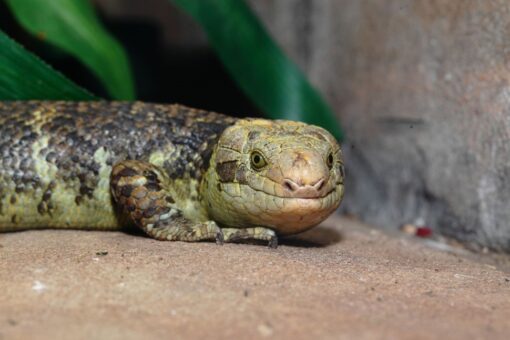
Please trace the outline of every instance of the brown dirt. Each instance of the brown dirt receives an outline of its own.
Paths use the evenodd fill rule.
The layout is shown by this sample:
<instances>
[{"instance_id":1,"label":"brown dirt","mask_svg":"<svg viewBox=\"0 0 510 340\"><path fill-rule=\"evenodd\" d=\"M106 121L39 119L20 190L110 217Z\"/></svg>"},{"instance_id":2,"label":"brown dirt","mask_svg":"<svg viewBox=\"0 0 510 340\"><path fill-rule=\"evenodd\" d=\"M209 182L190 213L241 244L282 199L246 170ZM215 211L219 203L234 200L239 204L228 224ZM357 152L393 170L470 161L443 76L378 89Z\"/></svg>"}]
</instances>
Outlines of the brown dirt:
<instances>
[{"instance_id":1,"label":"brown dirt","mask_svg":"<svg viewBox=\"0 0 510 340\"><path fill-rule=\"evenodd\" d=\"M477 338L506 339L510 331L510 274L490 261L481 262L472 255L460 255L439 251L402 236L389 236L352 220L332 218L323 226L290 240L275 250L261 246L228 244L223 246L206 243L168 243L118 232L32 231L0 235L0 339L89 339L244 338L263 338L430 339L443 338L456 339Z\"/></svg>"}]
</instances>

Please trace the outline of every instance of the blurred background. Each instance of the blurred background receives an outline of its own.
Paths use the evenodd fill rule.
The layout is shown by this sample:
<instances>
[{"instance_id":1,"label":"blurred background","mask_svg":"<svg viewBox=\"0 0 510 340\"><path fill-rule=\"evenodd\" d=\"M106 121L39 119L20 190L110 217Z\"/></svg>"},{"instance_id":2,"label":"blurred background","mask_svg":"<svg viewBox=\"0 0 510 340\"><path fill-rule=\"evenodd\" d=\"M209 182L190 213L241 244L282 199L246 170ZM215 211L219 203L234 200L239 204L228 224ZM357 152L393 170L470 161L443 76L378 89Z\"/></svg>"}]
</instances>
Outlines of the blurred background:
<instances>
[{"instance_id":1,"label":"blurred background","mask_svg":"<svg viewBox=\"0 0 510 340\"><path fill-rule=\"evenodd\" d=\"M228 113L234 115L250 116L261 115L228 74L212 49L208 45L206 35L197 23L188 15L168 1L154 0L141 1L131 0L100 0L93 3L99 17L106 28L122 45L126 50L134 77L137 100L171 103L176 102L196 107ZM4 2L0 2L0 20L2 27L10 36L75 82L100 97L108 98L109 94L97 77L77 60L68 54L60 51L29 33L20 26Z\"/></svg>"},{"instance_id":2,"label":"blurred background","mask_svg":"<svg viewBox=\"0 0 510 340\"><path fill-rule=\"evenodd\" d=\"M252 0L247 3L276 42L320 93L345 131L344 145L348 179L342 212L389 230L396 230L405 225L427 228L434 235L443 235L476 250L490 249L510 253L510 47L510 4L505 1L423 1L401 0L354 1L348 0ZM192 17L168 1L152 0L95 0L93 4L104 26L125 48L133 71L137 100L162 102L175 102L239 116L263 116L266 112L233 79L202 28ZM81 86L101 97L109 98L107 90L81 63L21 28L4 3L0 2L0 27L13 38ZM308 110L313 117L316 111Z\"/></svg>"}]
</instances>

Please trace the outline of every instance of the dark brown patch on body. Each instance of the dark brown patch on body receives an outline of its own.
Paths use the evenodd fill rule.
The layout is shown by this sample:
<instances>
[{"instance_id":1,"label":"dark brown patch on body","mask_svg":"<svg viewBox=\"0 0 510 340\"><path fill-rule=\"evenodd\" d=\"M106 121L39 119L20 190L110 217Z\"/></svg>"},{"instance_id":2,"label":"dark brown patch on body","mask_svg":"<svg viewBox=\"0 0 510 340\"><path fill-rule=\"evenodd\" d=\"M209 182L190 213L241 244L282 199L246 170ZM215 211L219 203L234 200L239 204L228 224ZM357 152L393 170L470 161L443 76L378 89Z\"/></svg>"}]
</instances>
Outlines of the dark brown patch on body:
<instances>
[{"instance_id":1,"label":"dark brown patch on body","mask_svg":"<svg viewBox=\"0 0 510 340\"><path fill-rule=\"evenodd\" d=\"M125 167L124 169L120 171L117 175L119 176L126 177L131 177L136 175L139 173L136 170L128 167Z\"/></svg>"},{"instance_id":2,"label":"dark brown patch on body","mask_svg":"<svg viewBox=\"0 0 510 340\"><path fill-rule=\"evenodd\" d=\"M246 175L247 174L247 170L245 166L243 165L242 165L237 169L235 178L237 182L238 182L241 184L246 184L248 183Z\"/></svg>"},{"instance_id":3,"label":"dark brown patch on body","mask_svg":"<svg viewBox=\"0 0 510 340\"><path fill-rule=\"evenodd\" d=\"M154 205L150 206L144 210L143 215L144 218L149 218L155 215L158 211L158 207Z\"/></svg>"},{"instance_id":4,"label":"dark brown patch on body","mask_svg":"<svg viewBox=\"0 0 510 340\"><path fill-rule=\"evenodd\" d=\"M159 180L155 172L153 171L146 171L145 170L144 175L146 179L149 183L159 183Z\"/></svg>"},{"instance_id":5,"label":"dark brown patch on body","mask_svg":"<svg viewBox=\"0 0 510 340\"><path fill-rule=\"evenodd\" d=\"M159 191L161 190L161 186L159 184L155 183L147 183L145 186L147 190L152 191Z\"/></svg>"},{"instance_id":6,"label":"dark brown patch on body","mask_svg":"<svg viewBox=\"0 0 510 340\"><path fill-rule=\"evenodd\" d=\"M45 201L49 201L51 199L52 191L48 189L49 190L47 190L43 193L42 200Z\"/></svg>"},{"instance_id":7,"label":"dark brown patch on body","mask_svg":"<svg viewBox=\"0 0 510 340\"><path fill-rule=\"evenodd\" d=\"M227 161L225 162L216 164L216 170L218 175L221 182L231 182L235 179L237 166L237 161Z\"/></svg>"},{"instance_id":8,"label":"dark brown patch on body","mask_svg":"<svg viewBox=\"0 0 510 340\"><path fill-rule=\"evenodd\" d=\"M129 197L133 191L134 189L134 187L130 185L126 185L122 187L120 191L121 195L126 196L124 197Z\"/></svg>"},{"instance_id":9,"label":"dark brown patch on body","mask_svg":"<svg viewBox=\"0 0 510 340\"><path fill-rule=\"evenodd\" d=\"M37 210L39 214L44 215L47 211L47 207L45 202L40 202L37 206Z\"/></svg>"},{"instance_id":10,"label":"dark brown patch on body","mask_svg":"<svg viewBox=\"0 0 510 340\"><path fill-rule=\"evenodd\" d=\"M89 196L87 197L92 198L92 196L94 189L90 187L88 187L84 185L81 185L79 189L79 193L83 196Z\"/></svg>"},{"instance_id":11,"label":"dark brown patch on body","mask_svg":"<svg viewBox=\"0 0 510 340\"><path fill-rule=\"evenodd\" d=\"M75 204L79 206L83 201L83 197L81 196L76 196L75 199Z\"/></svg>"}]
</instances>

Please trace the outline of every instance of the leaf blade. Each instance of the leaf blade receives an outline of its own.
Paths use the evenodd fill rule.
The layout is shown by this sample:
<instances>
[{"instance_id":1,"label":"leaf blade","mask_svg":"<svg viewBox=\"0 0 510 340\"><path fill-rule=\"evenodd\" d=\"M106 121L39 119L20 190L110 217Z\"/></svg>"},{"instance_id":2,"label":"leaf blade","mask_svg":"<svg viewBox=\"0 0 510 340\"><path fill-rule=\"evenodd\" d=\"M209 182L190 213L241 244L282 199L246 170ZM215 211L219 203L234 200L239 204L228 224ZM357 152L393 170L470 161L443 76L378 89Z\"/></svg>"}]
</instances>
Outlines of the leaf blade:
<instances>
[{"instance_id":1,"label":"leaf blade","mask_svg":"<svg viewBox=\"0 0 510 340\"><path fill-rule=\"evenodd\" d=\"M300 120L321 126L329 130L337 139L342 140L343 133L332 111L294 63L290 61L270 37L254 14L243 0L172 0L175 4L194 18L203 28L208 36L210 43L231 75L242 89L270 118Z\"/></svg>"},{"instance_id":2,"label":"leaf blade","mask_svg":"<svg viewBox=\"0 0 510 340\"><path fill-rule=\"evenodd\" d=\"M0 30L0 100L93 100L97 98L90 93L74 83L17 43Z\"/></svg>"},{"instance_id":3,"label":"leaf blade","mask_svg":"<svg viewBox=\"0 0 510 340\"><path fill-rule=\"evenodd\" d=\"M96 75L113 98L118 99L131 100L135 98L133 80L127 56L121 45L107 32L99 21L89 1L85 0L5 0L18 21L27 31L69 53L79 60Z\"/></svg>"}]
</instances>

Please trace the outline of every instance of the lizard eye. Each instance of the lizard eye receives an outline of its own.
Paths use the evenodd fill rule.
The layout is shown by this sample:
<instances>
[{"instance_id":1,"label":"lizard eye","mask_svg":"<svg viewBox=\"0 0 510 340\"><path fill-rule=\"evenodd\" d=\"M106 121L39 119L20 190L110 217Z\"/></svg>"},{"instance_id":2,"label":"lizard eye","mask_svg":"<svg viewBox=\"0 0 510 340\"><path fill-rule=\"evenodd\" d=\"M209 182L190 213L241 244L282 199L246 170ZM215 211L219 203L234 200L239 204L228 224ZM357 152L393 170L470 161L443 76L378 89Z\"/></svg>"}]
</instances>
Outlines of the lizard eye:
<instances>
[{"instance_id":1,"label":"lizard eye","mask_svg":"<svg viewBox=\"0 0 510 340\"><path fill-rule=\"evenodd\" d=\"M261 153L257 151L253 151L250 156L251 166L254 170L259 170L263 168L263 167L267 165L267 163L265 159Z\"/></svg>"},{"instance_id":2,"label":"lizard eye","mask_svg":"<svg viewBox=\"0 0 510 340\"><path fill-rule=\"evenodd\" d=\"M326 162L329 169L331 169L333 165L334 159L333 153L331 152L330 152L327 158Z\"/></svg>"}]
</instances>

